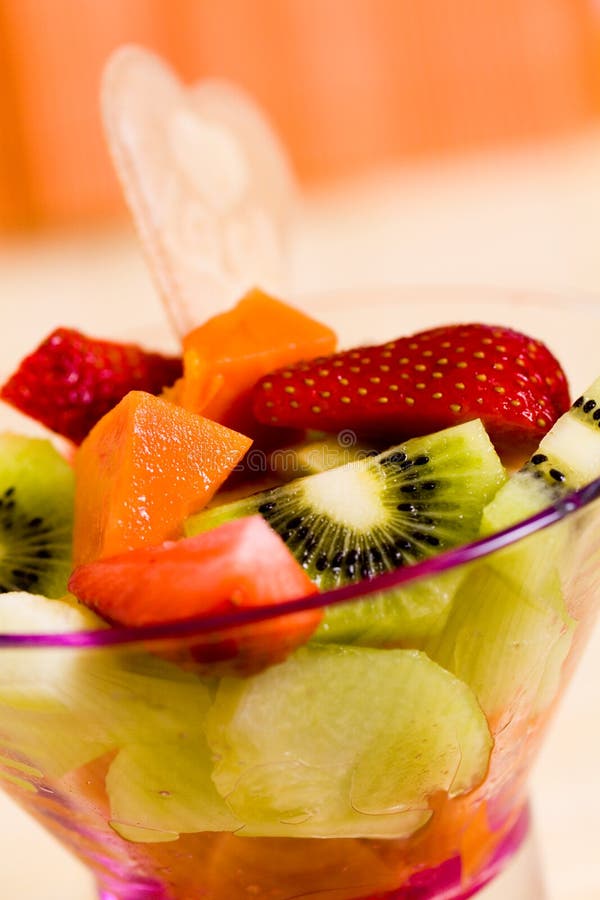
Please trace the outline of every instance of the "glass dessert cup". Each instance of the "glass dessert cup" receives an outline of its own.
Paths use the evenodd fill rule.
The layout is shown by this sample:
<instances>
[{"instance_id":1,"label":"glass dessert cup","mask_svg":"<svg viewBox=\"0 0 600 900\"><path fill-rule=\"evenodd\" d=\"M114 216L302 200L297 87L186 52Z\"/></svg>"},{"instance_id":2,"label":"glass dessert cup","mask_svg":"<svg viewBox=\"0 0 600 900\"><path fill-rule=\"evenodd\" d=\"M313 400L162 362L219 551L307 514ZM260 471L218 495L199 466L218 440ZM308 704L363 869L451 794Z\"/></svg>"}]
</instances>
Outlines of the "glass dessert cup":
<instances>
[{"instance_id":1,"label":"glass dessert cup","mask_svg":"<svg viewBox=\"0 0 600 900\"><path fill-rule=\"evenodd\" d=\"M169 626L73 633L0 635L0 764L3 788L92 869L104 900L236 900L253 896L285 900L302 897L342 900L449 900L473 896L501 872L528 834L528 776L548 723L589 636L600 602L600 482L596 482L505 532L368 582L269 608ZM344 344L379 340L442 321L477 320L514 325L548 341L569 372L575 394L598 373L584 371L586 353L571 340L593 313L588 305L474 291L450 292L439 290L374 294L367 310L348 297L317 302L321 318L337 323ZM265 643L282 618L312 608L346 607L358 621L375 606L433 609L434 615L408 615L408 626L384 647L354 645L345 650L314 641L280 666L245 675L247 642Z\"/></svg>"}]
</instances>

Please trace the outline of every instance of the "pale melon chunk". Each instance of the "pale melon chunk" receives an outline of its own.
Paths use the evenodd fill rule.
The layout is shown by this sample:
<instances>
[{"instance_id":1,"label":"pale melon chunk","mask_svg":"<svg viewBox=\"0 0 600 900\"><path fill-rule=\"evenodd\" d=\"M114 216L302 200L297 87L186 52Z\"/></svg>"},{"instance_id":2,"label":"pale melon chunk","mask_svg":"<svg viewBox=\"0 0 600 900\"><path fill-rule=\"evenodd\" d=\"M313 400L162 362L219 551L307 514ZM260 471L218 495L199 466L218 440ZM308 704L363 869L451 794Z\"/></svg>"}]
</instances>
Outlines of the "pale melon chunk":
<instances>
[{"instance_id":1,"label":"pale melon chunk","mask_svg":"<svg viewBox=\"0 0 600 900\"><path fill-rule=\"evenodd\" d=\"M82 648L4 647L0 653L0 741L4 753L13 760L27 760L41 775L60 776L100 755L108 749L109 743L83 713L76 701L79 668L91 651ZM95 614L74 602L55 600L22 592L0 593L0 633L15 634L67 633L84 630L95 630L106 626Z\"/></svg>"},{"instance_id":2,"label":"pale melon chunk","mask_svg":"<svg viewBox=\"0 0 600 900\"><path fill-rule=\"evenodd\" d=\"M492 564L477 564L456 595L451 614L441 637L433 639L425 648L435 660L471 687L487 716L496 718L507 713L512 717L543 707L552 699L575 624L566 611L556 569L542 563L544 575L536 565L536 556L544 548L539 534L531 540L532 558L527 556L527 541L522 547L520 556L514 551L501 555L506 567L497 560ZM523 579L520 589L513 577L516 566ZM529 570L532 575L529 584L526 576Z\"/></svg>"},{"instance_id":3,"label":"pale melon chunk","mask_svg":"<svg viewBox=\"0 0 600 900\"><path fill-rule=\"evenodd\" d=\"M25 757L47 774L63 774L114 748L143 743L150 738L158 743L172 741L182 733L199 737L203 734L205 716L210 703L210 689L192 674L185 672L173 663L145 652L121 647L49 647L4 648L0 654L0 733L3 745L12 755ZM66 633L107 627L105 623L85 607L70 600L51 600L36 595L0 593L0 633Z\"/></svg>"},{"instance_id":4,"label":"pale melon chunk","mask_svg":"<svg viewBox=\"0 0 600 900\"><path fill-rule=\"evenodd\" d=\"M198 735L203 733L204 722L210 701L210 690L200 679L166 660L137 649L130 652L121 648L97 651L93 659L87 659L76 675L77 704L80 710L96 722L96 728L113 746L136 745L151 742L159 743L170 740L178 734Z\"/></svg>"},{"instance_id":5,"label":"pale melon chunk","mask_svg":"<svg viewBox=\"0 0 600 900\"><path fill-rule=\"evenodd\" d=\"M111 766L106 779L106 785L111 807L111 825L124 838L138 842L151 842L176 840L180 833L212 831L234 831L242 824L230 811L211 780L212 760L205 739L199 734L187 734L183 723L184 730L167 741L154 742L148 733L146 743L130 745L121 750Z\"/></svg>"},{"instance_id":6,"label":"pale melon chunk","mask_svg":"<svg viewBox=\"0 0 600 900\"><path fill-rule=\"evenodd\" d=\"M418 651L316 645L299 650L285 662L247 680L223 679L208 719L208 740L217 762L212 778L233 813L245 823L239 834L314 837L356 836L407 837L430 818L429 797L441 790L453 796L474 788L485 776L492 743L487 723L470 689Z\"/></svg>"},{"instance_id":7,"label":"pale melon chunk","mask_svg":"<svg viewBox=\"0 0 600 900\"><path fill-rule=\"evenodd\" d=\"M566 518L477 563L470 577L461 585L441 639L432 638L426 647L436 660L471 685L488 715L508 717L539 712L551 703L559 687L564 662L568 654L576 625L565 600L565 587L577 566L577 558L582 550L577 518ZM527 463L506 482L483 511L481 534L497 532L564 500L567 495L600 475L600 378L553 425Z\"/></svg>"},{"instance_id":8,"label":"pale melon chunk","mask_svg":"<svg viewBox=\"0 0 600 900\"><path fill-rule=\"evenodd\" d=\"M0 654L0 703L19 709L63 709L68 705L65 701L65 691L73 689L73 673L81 657L90 651L70 647L64 648L3 648ZM23 592L0 593L0 634L55 634L106 628L106 624L93 613L79 604L62 600L52 600L45 597Z\"/></svg>"}]
</instances>

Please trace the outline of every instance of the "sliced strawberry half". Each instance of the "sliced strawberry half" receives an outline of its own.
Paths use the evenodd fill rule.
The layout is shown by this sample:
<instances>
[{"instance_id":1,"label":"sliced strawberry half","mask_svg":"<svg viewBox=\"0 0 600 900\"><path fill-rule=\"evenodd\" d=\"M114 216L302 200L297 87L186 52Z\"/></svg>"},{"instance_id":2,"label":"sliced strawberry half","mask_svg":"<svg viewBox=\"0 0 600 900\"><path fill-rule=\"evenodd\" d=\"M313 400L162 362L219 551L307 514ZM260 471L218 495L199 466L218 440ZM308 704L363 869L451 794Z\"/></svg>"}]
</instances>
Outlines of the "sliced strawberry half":
<instances>
[{"instance_id":1,"label":"sliced strawberry half","mask_svg":"<svg viewBox=\"0 0 600 900\"><path fill-rule=\"evenodd\" d=\"M498 448L521 449L537 446L540 438L569 406L567 379L558 361L543 343L506 327L477 324L461 324L435 328L377 346L362 347L280 369L260 380L253 394L253 410L259 421L273 425L332 431L354 429L358 434L399 438L421 435L474 418L481 418Z\"/></svg>"},{"instance_id":2,"label":"sliced strawberry half","mask_svg":"<svg viewBox=\"0 0 600 900\"><path fill-rule=\"evenodd\" d=\"M174 382L182 373L181 360L145 350L138 346L94 339L72 329L60 328L51 333L22 363L0 390L0 397L24 413L39 421L51 430L79 444L99 419L122 399L130 390L141 390L155 394Z\"/></svg>"},{"instance_id":3,"label":"sliced strawberry half","mask_svg":"<svg viewBox=\"0 0 600 900\"><path fill-rule=\"evenodd\" d=\"M230 522L191 538L166 542L158 546L138 549L76 567L68 588L81 601L112 623L137 627L226 613L242 608L268 606L316 593L317 589L278 535L257 515ZM225 630L216 635L195 637L187 651L177 653L176 661L195 666L229 660L235 671L247 673L282 660L299 645L307 641L322 619L322 611L318 608Z\"/></svg>"}]
</instances>

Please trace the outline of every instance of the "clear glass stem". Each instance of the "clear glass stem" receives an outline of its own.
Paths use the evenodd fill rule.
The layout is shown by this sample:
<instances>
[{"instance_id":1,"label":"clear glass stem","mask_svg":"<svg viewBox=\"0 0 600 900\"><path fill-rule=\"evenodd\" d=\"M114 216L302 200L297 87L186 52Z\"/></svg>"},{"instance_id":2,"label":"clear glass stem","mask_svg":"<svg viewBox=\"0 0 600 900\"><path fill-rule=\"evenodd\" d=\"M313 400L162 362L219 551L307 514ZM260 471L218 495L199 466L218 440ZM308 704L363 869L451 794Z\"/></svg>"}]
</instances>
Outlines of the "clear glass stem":
<instances>
[{"instance_id":1,"label":"clear glass stem","mask_svg":"<svg viewBox=\"0 0 600 900\"><path fill-rule=\"evenodd\" d=\"M477 896L477 900L532 900L547 900L547 894L542 873L534 826L532 824L524 841L504 870L487 886Z\"/></svg>"}]
</instances>

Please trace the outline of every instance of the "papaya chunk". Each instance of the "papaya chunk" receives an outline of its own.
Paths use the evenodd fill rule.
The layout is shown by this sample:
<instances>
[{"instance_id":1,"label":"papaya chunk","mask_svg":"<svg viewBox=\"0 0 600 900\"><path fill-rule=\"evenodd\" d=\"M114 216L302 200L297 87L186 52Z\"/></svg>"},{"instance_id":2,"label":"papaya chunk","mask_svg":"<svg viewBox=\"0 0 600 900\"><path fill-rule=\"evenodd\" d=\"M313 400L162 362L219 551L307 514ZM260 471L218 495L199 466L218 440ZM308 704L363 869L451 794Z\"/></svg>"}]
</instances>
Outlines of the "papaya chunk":
<instances>
[{"instance_id":1,"label":"papaya chunk","mask_svg":"<svg viewBox=\"0 0 600 900\"><path fill-rule=\"evenodd\" d=\"M186 335L183 342L184 374L170 398L185 407L257 439L265 429L257 423L253 415L250 400L251 390L258 380L269 372L286 365L330 353L336 347L336 335L331 329L291 306L256 289L244 296L233 309L215 316Z\"/></svg>"},{"instance_id":2,"label":"papaya chunk","mask_svg":"<svg viewBox=\"0 0 600 900\"><path fill-rule=\"evenodd\" d=\"M145 392L132 391L96 424L79 448L75 460L76 489L75 494L74 561L76 565L181 536L185 519L208 502L251 445L250 439L219 424Z\"/></svg>"}]
</instances>

